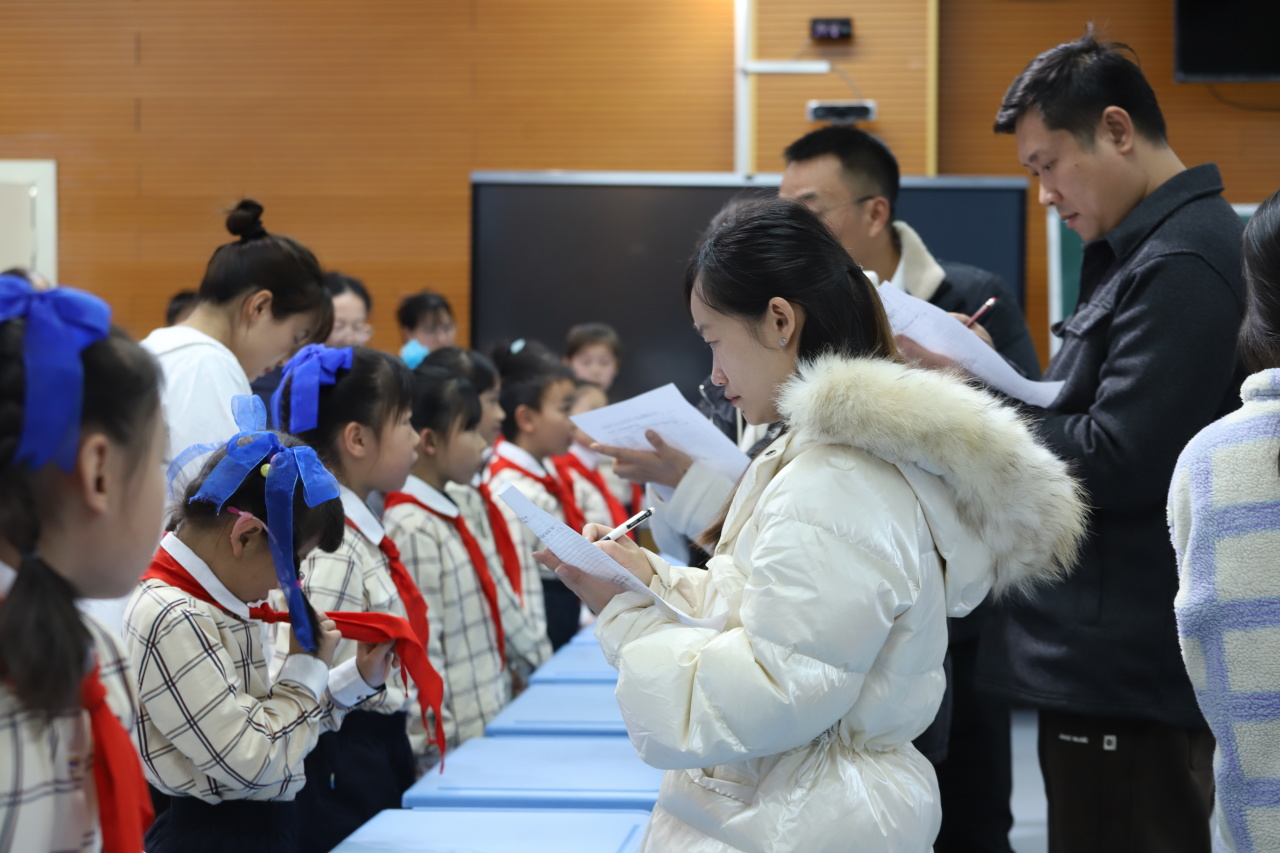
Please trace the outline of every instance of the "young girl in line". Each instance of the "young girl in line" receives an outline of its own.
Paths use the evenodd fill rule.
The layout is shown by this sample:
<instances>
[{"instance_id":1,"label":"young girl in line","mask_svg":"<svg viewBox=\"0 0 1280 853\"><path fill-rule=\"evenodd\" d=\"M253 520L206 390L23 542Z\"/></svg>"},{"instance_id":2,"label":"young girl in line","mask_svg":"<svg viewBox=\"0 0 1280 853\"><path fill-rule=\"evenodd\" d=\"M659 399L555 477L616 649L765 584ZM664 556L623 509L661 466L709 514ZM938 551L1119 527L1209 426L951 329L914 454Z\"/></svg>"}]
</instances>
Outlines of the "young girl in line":
<instances>
[{"instance_id":1,"label":"young girl in line","mask_svg":"<svg viewBox=\"0 0 1280 853\"><path fill-rule=\"evenodd\" d=\"M575 425L573 429L573 440L568 453L552 458L558 474L573 484L575 496L584 510L588 522L615 527L624 523L638 508L629 511L628 506L639 506L643 493L638 484L628 484L613 474L613 459L589 449L593 441ZM578 379L570 416L593 411L608 405L607 397L600 385ZM606 512L603 517L594 517L585 509L589 507L603 507Z\"/></svg>"},{"instance_id":2,"label":"young girl in line","mask_svg":"<svg viewBox=\"0 0 1280 853\"><path fill-rule=\"evenodd\" d=\"M110 324L110 308L97 297L67 287L37 294L24 279L0 275L0 850L138 852L152 812L146 784L131 737L137 699L125 654L113 632L76 610L78 597L123 597L135 586L161 523L165 488L161 464L165 443L157 364L143 349Z\"/></svg>"},{"instance_id":3,"label":"young girl in line","mask_svg":"<svg viewBox=\"0 0 1280 853\"><path fill-rule=\"evenodd\" d=\"M568 452L573 426L568 417L575 385L568 369L554 360L542 345L521 339L494 349L493 360L502 377L501 404L505 414L502 424L502 434L486 472L485 484L493 497L511 482L533 503L579 532L588 523L569 483L555 473L549 458ZM579 628L581 606L578 597L549 571L542 571L531 555L542 545L502 501L496 500L521 560L526 605L546 633L554 650L568 642ZM541 601L530 592L542 588Z\"/></svg>"},{"instance_id":4,"label":"young girl in line","mask_svg":"<svg viewBox=\"0 0 1280 853\"><path fill-rule=\"evenodd\" d=\"M411 372L394 357L362 347L335 349L308 344L286 364L284 380L272 400L273 419L313 448L339 482L345 521L343 540L333 553L312 553L304 566L303 590L317 610L386 613L407 618L425 647L429 634L426 604L377 517L366 504L371 493L401 490L415 460L417 437L411 423L413 388ZM392 676L382 691L345 716L341 730L324 734L305 762L307 784L298 796L301 851L327 850L383 809L400 807L401 795L416 779L416 765L408 737L407 715L416 708L419 686ZM356 655L356 644L343 639L333 654L336 666ZM440 695L423 696L440 721ZM287 637L277 634L277 653L287 646Z\"/></svg>"},{"instance_id":5,"label":"young girl in line","mask_svg":"<svg viewBox=\"0 0 1280 853\"><path fill-rule=\"evenodd\" d=\"M250 383L281 364L303 343L326 340L332 325L332 304L319 263L312 252L292 238L268 233L262 223L263 206L253 200L242 200L226 219L227 230L238 239L218 247L208 263L193 312L178 325L156 329L141 342L159 360L165 376L163 403L169 427L168 465L187 449L209 444L219 445L238 432L231 408L232 397L251 394ZM199 471L204 454L198 451L178 462L183 474L173 483L180 494L188 478Z\"/></svg>"},{"instance_id":6,"label":"young girl in line","mask_svg":"<svg viewBox=\"0 0 1280 853\"><path fill-rule=\"evenodd\" d=\"M527 621L534 619L533 601L541 602L540 586L536 596L526 596L523 582L524 564L511 536L506 519L483 479L483 465L470 480L447 483L445 489L446 495L457 504L463 517L481 545L489 567L499 566L515 596ZM492 456L494 446L500 437L505 413L500 402L501 380L491 360L481 353L456 347L446 347L431 353L422 364L440 368L469 383L478 396L481 413L476 429L484 443L486 460ZM543 629L535 624L536 650L530 653L529 660L534 670L551 656L551 647ZM509 666L508 671L513 680L513 695L522 689L528 675L517 666ZM508 664L518 664L518 657L509 657Z\"/></svg>"},{"instance_id":7,"label":"young girl in line","mask_svg":"<svg viewBox=\"0 0 1280 853\"><path fill-rule=\"evenodd\" d=\"M349 709L380 690L391 666L391 643L361 644L355 658L329 670L340 634L331 620L316 621L297 589L298 566L314 548L332 552L342 542L342 512L337 483L308 446L289 436L262 431L241 433L212 455L173 508L166 534L125 614L126 642L136 675L141 705L138 735L149 780L172 799L146 836L147 853L194 853L235 849L238 853L292 851L297 843L298 823L294 797L304 784L303 763L322 732L336 729ZM279 586L288 591L304 625L288 632L290 652L275 680L269 677L262 618L272 615L255 606Z\"/></svg>"},{"instance_id":8,"label":"young girl in line","mask_svg":"<svg viewBox=\"0 0 1280 853\"><path fill-rule=\"evenodd\" d=\"M456 503L444 491L449 483L467 483L480 466L485 443L476 429L482 409L471 385L444 370L420 365L414 372L413 426L418 435L418 457L402 491L388 493L383 522L429 606L431 634L428 648L434 667L445 676L444 725L449 747L484 734L484 727L510 699L510 684L505 675L507 661L526 678L538 661L540 634L522 611L499 565L491 565ZM418 718L410 716L410 738L423 771L439 761Z\"/></svg>"}]
</instances>

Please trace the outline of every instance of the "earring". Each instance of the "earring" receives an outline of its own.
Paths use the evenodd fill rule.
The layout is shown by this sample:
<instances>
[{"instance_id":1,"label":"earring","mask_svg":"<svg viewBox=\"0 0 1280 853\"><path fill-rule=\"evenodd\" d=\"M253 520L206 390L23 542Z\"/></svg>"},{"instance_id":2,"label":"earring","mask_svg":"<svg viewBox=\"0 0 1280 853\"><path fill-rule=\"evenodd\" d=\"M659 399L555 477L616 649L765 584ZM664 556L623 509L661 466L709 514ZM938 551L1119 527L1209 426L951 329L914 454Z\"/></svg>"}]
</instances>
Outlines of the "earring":
<instances>
[{"instance_id":1,"label":"earring","mask_svg":"<svg viewBox=\"0 0 1280 853\"><path fill-rule=\"evenodd\" d=\"M787 343L787 339L785 338L781 338L779 342L781 346L785 346Z\"/></svg>"}]
</instances>

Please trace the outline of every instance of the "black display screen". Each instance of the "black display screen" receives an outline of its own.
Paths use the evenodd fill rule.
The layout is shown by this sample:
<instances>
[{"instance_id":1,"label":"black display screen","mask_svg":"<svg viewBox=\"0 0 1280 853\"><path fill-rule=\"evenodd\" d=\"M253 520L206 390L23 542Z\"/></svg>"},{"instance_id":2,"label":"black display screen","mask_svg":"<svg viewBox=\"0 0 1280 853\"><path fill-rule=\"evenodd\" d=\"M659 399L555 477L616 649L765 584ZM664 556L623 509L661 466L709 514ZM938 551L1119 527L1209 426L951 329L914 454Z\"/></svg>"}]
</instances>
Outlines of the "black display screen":
<instances>
[{"instance_id":1,"label":"black display screen","mask_svg":"<svg viewBox=\"0 0 1280 853\"><path fill-rule=\"evenodd\" d=\"M1280 3L1275 0L1175 0L1175 76L1179 81L1200 82L1255 80L1280 80Z\"/></svg>"},{"instance_id":2,"label":"black display screen","mask_svg":"<svg viewBox=\"0 0 1280 853\"><path fill-rule=\"evenodd\" d=\"M619 332L627 351L610 397L620 400L672 381L693 401L710 367L710 351L693 331L682 289L684 267L708 221L728 200L748 192L773 197L777 188L687 184L589 183L567 177L565 183L495 181L479 175L473 183L472 344L483 350L500 338L535 337L559 352L570 325L590 321L608 322ZM898 217L914 226L937 258L969 263L998 273L1021 299L1024 291L1026 179L905 178L898 205Z\"/></svg>"}]
</instances>

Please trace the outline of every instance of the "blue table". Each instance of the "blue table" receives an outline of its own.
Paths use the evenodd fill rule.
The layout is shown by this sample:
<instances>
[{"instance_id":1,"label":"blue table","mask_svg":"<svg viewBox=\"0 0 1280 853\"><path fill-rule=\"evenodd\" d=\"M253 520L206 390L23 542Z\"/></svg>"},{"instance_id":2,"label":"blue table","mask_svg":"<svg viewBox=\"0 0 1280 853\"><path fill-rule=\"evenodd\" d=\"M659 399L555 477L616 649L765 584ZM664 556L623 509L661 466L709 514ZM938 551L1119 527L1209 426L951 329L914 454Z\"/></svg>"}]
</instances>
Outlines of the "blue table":
<instances>
[{"instance_id":1,"label":"blue table","mask_svg":"<svg viewBox=\"0 0 1280 853\"><path fill-rule=\"evenodd\" d=\"M614 685L618 679L618 671L608 664L598 644L583 643L569 643L562 647L545 663L532 674L529 681L531 685L554 683L602 683Z\"/></svg>"},{"instance_id":2,"label":"blue table","mask_svg":"<svg viewBox=\"0 0 1280 853\"><path fill-rule=\"evenodd\" d=\"M626 731L614 693L615 685L606 683L578 684L548 683L531 686L498 714L486 727L486 735L490 737L521 735L591 735L624 737Z\"/></svg>"},{"instance_id":3,"label":"blue table","mask_svg":"<svg viewBox=\"0 0 1280 853\"><path fill-rule=\"evenodd\" d=\"M664 772L642 763L628 739L620 738L533 736L471 739L446 755L444 773L431 769L402 796L404 808L438 807L443 808L633 809L650 810L656 801Z\"/></svg>"},{"instance_id":4,"label":"blue table","mask_svg":"<svg viewBox=\"0 0 1280 853\"><path fill-rule=\"evenodd\" d=\"M638 849L649 814L643 811L594 810L590 811L551 811L451 809L389 810L381 812L334 849L334 853L504 853L633 853Z\"/></svg>"}]
</instances>

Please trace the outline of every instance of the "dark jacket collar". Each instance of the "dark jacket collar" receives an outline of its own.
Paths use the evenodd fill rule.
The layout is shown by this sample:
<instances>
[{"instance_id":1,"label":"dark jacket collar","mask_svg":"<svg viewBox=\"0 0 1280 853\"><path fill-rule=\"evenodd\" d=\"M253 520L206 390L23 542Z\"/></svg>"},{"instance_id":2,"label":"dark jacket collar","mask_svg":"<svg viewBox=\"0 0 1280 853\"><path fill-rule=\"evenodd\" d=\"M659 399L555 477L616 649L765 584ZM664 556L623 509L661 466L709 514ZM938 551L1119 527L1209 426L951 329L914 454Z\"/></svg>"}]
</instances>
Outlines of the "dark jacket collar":
<instances>
[{"instance_id":1,"label":"dark jacket collar","mask_svg":"<svg viewBox=\"0 0 1280 853\"><path fill-rule=\"evenodd\" d=\"M1221 193L1224 189L1218 167L1214 164L1203 164L1185 170L1175 175L1138 203L1120 223L1103 237L1118 260L1122 260L1137 250L1157 227L1179 208L1196 199Z\"/></svg>"}]
</instances>

